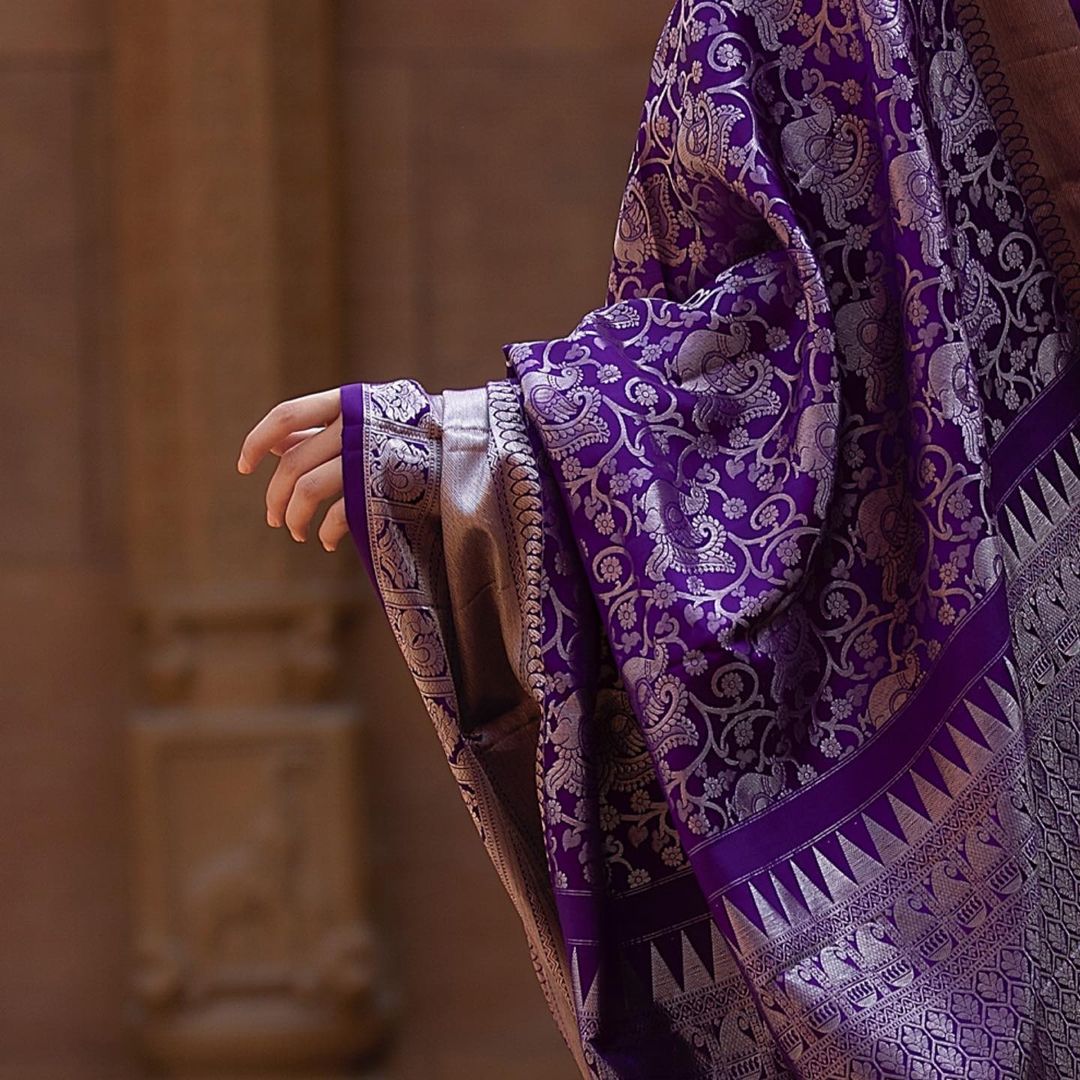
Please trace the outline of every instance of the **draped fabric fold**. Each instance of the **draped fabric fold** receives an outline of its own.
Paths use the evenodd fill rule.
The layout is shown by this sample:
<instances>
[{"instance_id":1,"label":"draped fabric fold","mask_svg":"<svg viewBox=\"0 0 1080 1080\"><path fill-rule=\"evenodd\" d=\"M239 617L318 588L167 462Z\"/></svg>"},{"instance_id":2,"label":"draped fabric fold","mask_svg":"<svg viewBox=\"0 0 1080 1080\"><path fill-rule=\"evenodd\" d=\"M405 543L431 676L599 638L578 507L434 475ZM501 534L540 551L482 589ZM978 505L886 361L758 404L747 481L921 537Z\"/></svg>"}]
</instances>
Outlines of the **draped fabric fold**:
<instances>
[{"instance_id":1,"label":"draped fabric fold","mask_svg":"<svg viewBox=\"0 0 1080 1080\"><path fill-rule=\"evenodd\" d=\"M660 36L618 222L608 298L565 336L507 346L508 377L474 390L430 394L412 380L343 387L343 458L349 525L488 851L520 915L548 1004L583 1076L606 1078L1073 1078L1080 1027L1080 628L1080 438L1075 191L1033 94L1040 56L995 45L1012 0L679 0ZM1025 41L1056 42L1053 85L1080 67L1080 32L1066 0L1028 4ZM1060 139L1080 139L1080 110L1062 111Z\"/></svg>"}]
</instances>

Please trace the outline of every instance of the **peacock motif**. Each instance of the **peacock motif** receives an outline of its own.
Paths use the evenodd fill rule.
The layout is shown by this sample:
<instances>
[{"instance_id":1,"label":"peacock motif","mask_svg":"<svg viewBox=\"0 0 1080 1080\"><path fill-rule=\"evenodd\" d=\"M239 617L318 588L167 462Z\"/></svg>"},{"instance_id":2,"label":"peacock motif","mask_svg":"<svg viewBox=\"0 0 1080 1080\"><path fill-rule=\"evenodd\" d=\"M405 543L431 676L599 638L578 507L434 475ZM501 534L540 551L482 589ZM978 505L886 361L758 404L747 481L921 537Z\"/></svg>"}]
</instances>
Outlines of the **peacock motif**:
<instances>
[{"instance_id":1,"label":"peacock motif","mask_svg":"<svg viewBox=\"0 0 1080 1080\"><path fill-rule=\"evenodd\" d=\"M705 489L693 483L688 492L681 492L669 481L660 479L654 481L640 500L641 528L653 541L654 547L646 564L645 573L654 580L661 580L666 572L673 569L685 573L712 571L733 572L736 561L726 547L728 535L724 526L708 513L708 498Z\"/></svg>"},{"instance_id":2,"label":"peacock motif","mask_svg":"<svg viewBox=\"0 0 1080 1080\"><path fill-rule=\"evenodd\" d=\"M780 132L783 157L799 188L812 191L820 197L827 223L834 228L844 228L849 224L845 212L861 205L867 197L878 171L878 159L873 149L867 124L863 119L852 115L837 116L832 103L820 93L811 100L809 114L792 121Z\"/></svg>"},{"instance_id":3,"label":"peacock motif","mask_svg":"<svg viewBox=\"0 0 1080 1080\"><path fill-rule=\"evenodd\" d=\"M674 370L680 386L702 396L693 409L693 420L703 431L715 423L728 427L779 413L782 401L772 386L770 366L761 354L748 349L750 334L746 323L732 322L727 331L697 330L687 334L674 360Z\"/></svg>"},{"instance_id":4,"label":"peacock motif","mask_svg":"<svg viewBox=\"0 0 1080 1080\"><path fill-rule=\"evenodd\" d=\"M554 460L561 460L585 446L606 441L609 437L609 427L599 414L601 393L594 387L580 387L563 389L550 380L532 388L526 399L537 422L544 430L549 452Z\"/></svg>"},{"instance_id":5,"label":"peacock motif","mask_svg":"<svg viewBox=\"0 0 1080 1080\"><path fill-rule=\"evenodd\" d=\"M731 131L737 121L746 114L744 110L731 103L717 105L707 93L686 95L676 137L676 153L679 162L693 175L709 175L721 172L727 160Z\"/></svg>"},{"instance_id":6,"label":"peacock motif","mask_svg":"<svg viewBox=\"0 0 1080 1080\"><path fill-rule=\"evenodd\" d=\"M977 135L992 128L993 121L973 69L965 53L957 49L943 49L935 54L930 65L929 97L932 113L942 133L942 157L947 161L970 146Z\"/></svg>"},{"instance_id":7,"label":"peacock motif","mask_svg":"<svg viewBox=\"0 0 1080 1080\"><path fill-rule=\"evenodd\" d=\"M654 258L667 265L677 264L685 253L678 243L679 227L666 175L657 174L644 181L632 176L627 184L617 221L614 248L615 260L634 270L639 270Z\"/></svg>"}]
</instances>

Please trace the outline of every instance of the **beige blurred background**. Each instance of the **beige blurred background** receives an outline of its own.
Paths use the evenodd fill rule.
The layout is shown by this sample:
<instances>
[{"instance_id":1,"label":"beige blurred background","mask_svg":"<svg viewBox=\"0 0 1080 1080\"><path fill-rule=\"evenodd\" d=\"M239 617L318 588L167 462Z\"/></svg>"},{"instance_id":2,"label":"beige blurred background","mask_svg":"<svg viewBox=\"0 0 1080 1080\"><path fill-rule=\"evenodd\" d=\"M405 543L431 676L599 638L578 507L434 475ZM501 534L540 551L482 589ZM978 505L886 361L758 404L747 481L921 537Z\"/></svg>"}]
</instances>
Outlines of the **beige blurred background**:
<instances>
[{"instance_id":1,"label":"beige blurred background","mask_svg":"<svg viewBox=\"0 0 1080 1080\"><path fill-rule=\"evenodd\" d=\"M569 1079L574 1072L536 986L522 932L483 851L350 545L331 556L264 526L265 471L245 480L233 471L241 435L275 400L352 380L416 376L434 390L502 377L502 343L564 333L603 298L615 218L664 0L0 0L0 381L3 515L0 531L0 1079L113 1080L146 1075Z\"/></svg>"}]
</instances>

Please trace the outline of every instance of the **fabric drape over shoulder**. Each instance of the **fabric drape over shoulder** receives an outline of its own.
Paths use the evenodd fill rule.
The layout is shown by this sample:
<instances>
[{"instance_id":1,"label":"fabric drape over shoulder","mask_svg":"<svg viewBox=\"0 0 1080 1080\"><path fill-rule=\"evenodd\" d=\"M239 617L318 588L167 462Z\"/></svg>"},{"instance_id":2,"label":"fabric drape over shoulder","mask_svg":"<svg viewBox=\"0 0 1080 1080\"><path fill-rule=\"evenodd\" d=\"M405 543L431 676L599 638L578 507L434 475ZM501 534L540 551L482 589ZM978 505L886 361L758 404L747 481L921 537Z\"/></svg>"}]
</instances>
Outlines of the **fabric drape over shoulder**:
<instances>
[{"instance_id":1,"label":"fabric drape over shoulder","mask_svg":"<svg viewBox=\"0 0 1080 1080\"><path fill-rule=\"evenodd\" d=\"M654 1080L709 1078L1063 1080L1080 1074L1080 375L1078 342L1080 206L1080 31L1067 0L679 0L660 36L618 221L608 298L565 336L507 346L508 376L477 389L432 395L412 380L343 387L343 456L349 525L483 841L520 916L550 1009L584 1077Z\"/></svg>"}]
</instances>

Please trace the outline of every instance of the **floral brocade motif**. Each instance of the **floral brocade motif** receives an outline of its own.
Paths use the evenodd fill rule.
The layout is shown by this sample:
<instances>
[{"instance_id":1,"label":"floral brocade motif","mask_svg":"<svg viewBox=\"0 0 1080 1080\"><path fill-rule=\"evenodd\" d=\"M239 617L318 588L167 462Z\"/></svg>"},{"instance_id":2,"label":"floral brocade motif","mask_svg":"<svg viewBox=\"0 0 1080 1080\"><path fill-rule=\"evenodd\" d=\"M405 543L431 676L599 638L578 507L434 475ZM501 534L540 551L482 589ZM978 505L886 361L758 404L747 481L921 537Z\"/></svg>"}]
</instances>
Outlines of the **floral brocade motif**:
<instances>
[{"instance_id":1,"label":"floral brocade motif","mask_svg":"<svg viewBox=\"0 0 1080 1080\"><path fill-rule=\"evenodd\" d=\"M661 38L619 231L608 306L593 313L565 338L508 347L509 357L578 529L575 533L623 673L642 690L641 720L651 731L667 799L692 838L734 825L858 751L889 721L1001 573L1000 541L987 500L990 446L1073 356L1063 301L1043 257L947 3L747 3L680 3ZM647 215L636 250L622 239L640 212ZM636 190L653 191L641 212Z\"/></svg>"},{"instance_id":2,"label":"floral brocade motif","mask_svg":"<svg viewBox=\"0 0 1080 1080\"><path fill-rule=\"evenodd\" d=\"M948 1080L1080 1080L1080 801L1080 550L1077 338L1058 271L1048 260L951 0L679 0L660 35L618 222L607 300L564 337L507 345L509 380L489 385L492 475L519 560L524 651L512 659L536 709L535 821L497 793L477 802L489 779L463 767L481 735L464 731L443 624L451 625L437 533L428 528L439 455L430 398L411 381L366 388L364 477L368 501L366 545L391 620L496 865L514 849L510 877L552 1012L573 1012L579 1068L599 1080ZM513 432L513 454L500 450L498 431Z\"/></svg>"}]
</instances>

